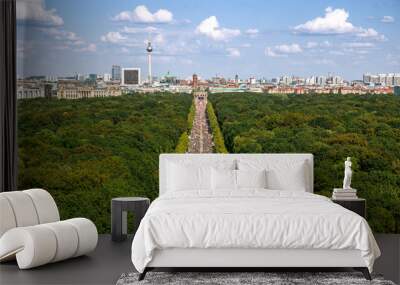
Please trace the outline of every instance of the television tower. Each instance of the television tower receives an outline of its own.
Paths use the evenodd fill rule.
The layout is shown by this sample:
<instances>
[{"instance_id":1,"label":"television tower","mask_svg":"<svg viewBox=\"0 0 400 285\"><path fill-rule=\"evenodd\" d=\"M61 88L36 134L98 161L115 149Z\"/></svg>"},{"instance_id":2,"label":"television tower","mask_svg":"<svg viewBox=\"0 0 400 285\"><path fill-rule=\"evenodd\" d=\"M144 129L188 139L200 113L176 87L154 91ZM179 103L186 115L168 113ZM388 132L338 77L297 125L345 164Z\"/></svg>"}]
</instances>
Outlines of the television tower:
<instances>
[{"instance_id":1,"label":"television tower","mask_svg":"<svg viewBox=\"0 0 400 285\"><path fill-rule=\"evenodd\" d=\"M149 39L146 50L148 55L148 81L150 86L152 83L152 70L151 63L152 65L151 58L151 54L153 50L153 48L152 48L150 40Z\"/></svg>"}]
</instances>

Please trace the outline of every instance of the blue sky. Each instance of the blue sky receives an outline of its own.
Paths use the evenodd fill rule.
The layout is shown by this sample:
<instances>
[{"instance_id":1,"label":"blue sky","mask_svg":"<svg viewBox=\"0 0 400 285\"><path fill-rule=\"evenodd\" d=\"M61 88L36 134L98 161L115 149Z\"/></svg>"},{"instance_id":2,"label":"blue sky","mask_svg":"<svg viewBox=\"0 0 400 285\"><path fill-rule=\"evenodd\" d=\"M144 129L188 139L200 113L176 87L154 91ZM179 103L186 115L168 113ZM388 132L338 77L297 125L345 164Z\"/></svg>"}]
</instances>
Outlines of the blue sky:
<instances>
[{"instance_id":1,"label":"blue sky","mask_svg":"<svg viewBox=\"0 0 400 285\"><path fill-rule=\"evenodd\" d=\"M153 56L153 74L160 76L168 71L185 79L195 72L203 78L208 78L217 74L231 78L238 74L242 79L252 76L269 78L281 75L293 75L304 76L334 74L341 75L347 79L360 79L363 72L380 73L400 71L400 0L308 1L234 1L205 0L199 1L144 1L122 0L17 0L18 41L18 75L66 75L94 73L111 73L111 64L118 64L124 67L141 67L143 76L147 74L145 44L148 37L152 39L154 51Z\"/></svg>"}]
</instances>

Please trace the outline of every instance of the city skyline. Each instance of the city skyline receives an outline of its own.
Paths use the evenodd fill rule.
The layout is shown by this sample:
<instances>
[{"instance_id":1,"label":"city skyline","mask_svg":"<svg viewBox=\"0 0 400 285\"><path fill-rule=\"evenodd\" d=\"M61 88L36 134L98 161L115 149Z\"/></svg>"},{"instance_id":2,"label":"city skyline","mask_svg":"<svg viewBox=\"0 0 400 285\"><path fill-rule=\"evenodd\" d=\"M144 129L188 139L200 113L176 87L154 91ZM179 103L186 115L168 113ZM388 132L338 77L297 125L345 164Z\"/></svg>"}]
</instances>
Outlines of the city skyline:
<instances>
[{"instance_id":1,"label":"city skyline","mask_svg":"<svg viewBox=\"0 0 400 285\"><path fill-rule=\"evenodd\" d=\"M110 73L113 63L122 67L140 67L145 80L147 73L147 39L151 39L153 47L153 75L160 76L170 71L181 78L186 78L195 72L203 78L210 78L216 75L233 78L237 73L242 77L272 78L282 75L296 75L305 77L315 75L337 74L349 80L360 79L363 73L394 73L400 71L400 30L395 11L400 11L400 2L391 0L381 1L309 1L306 5L293 1L254 2L250 5L236 0L227 6L221 1L184 4L180 1L153 1L144 3L135 1L101 1L19 0L17 4L18 32L18 76L43 75L65 76L73 74Z\"/></svg>"}]
</instances>

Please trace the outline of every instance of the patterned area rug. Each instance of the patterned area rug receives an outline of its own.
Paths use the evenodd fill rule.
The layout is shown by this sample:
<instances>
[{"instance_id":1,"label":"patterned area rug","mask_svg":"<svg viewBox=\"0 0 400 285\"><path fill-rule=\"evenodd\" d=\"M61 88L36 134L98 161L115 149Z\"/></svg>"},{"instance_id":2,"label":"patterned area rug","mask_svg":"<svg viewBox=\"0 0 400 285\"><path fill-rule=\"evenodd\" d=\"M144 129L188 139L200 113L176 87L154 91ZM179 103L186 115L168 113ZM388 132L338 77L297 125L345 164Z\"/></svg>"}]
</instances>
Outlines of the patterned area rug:
<instances>
[{"instance_id":1,"label":"patterned area rug","mask_svg":"<svg viewBox=\"0 0 400 285\"><path fill-rule=\"evenodd\" d=\"M274 272L148 272L144 280L138 282L138 273L133 273L123 274L115 285L137 285L155 284L160 285L169 284L173 285L196 284L229 285L263 284L272 285L296 285L300 284L335 285L356 285L360 284L377 285L396 285L392 281L384 280L382 276L378 275L372 275L373 281L366 280L360 272L280 272L276 273Z\"/></svg>"}]
</instances>

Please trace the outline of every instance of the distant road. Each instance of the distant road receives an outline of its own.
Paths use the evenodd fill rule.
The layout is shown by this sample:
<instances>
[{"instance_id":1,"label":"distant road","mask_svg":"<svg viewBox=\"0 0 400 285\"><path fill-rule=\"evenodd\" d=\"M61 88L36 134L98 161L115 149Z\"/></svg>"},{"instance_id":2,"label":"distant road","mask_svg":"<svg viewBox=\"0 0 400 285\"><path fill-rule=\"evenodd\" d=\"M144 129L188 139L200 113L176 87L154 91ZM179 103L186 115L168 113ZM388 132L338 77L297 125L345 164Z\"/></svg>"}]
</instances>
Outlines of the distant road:
<instances>
[{"instance_id":1,"label":"distant road","mask_svg":"<svg viewBox=\"0 0 400 285\"><path fill-rule=\"evenodd\" d=\"M195 116L190 136L189 153L213 153L213 143L212 138L211 131L207 117L206 111L207 99L207 92L203 91L195 91L193 95L195 102Z\"/></svg>"}]
</instances>

